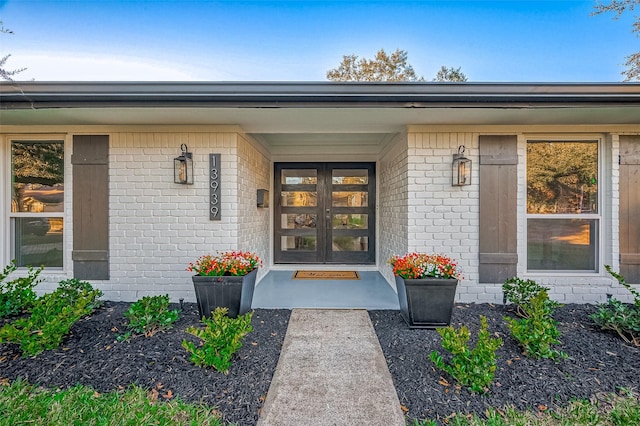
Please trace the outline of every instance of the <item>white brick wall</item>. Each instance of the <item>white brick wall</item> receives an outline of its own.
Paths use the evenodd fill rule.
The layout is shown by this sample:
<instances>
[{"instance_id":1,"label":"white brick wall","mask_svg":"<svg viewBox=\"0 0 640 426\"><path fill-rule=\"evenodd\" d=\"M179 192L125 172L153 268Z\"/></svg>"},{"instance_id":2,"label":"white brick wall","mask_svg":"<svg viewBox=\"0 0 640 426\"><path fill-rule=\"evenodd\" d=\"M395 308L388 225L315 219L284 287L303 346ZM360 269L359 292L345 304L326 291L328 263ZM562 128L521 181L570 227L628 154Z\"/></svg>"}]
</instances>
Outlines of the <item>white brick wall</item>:
<instances>
[{"instance_id":1,"label":"white brick wall","mask_svg":"<svg viewBox=\"0 0 640 426\"><path fill-rule=\"evenodd\" d=\"M379 163L378 168L378 201L379 205L378 212L378 260L379 270L395 289L395 284L390 265L387 263L392 255L402 255L407 251L408 217L408 194L406 190L408 182L408 152L406 144L406 135L399 135L391 142L391 146Z\"/></svg>"},{"instance_id":2,"label":"white brick wall","mask_svg":"<svg viewBox=\"0 0 640 426\"><path fill-rule=\"evenodd\" d=\"M258 279L267 272L271 261L270 238L270 218L269 214L270 208L257 208L257 189L270 189L271 165L269 159L246 138L239 134L238 143L238 216L239 231L238 236L238 249L254 251L262 258L264 267L260 270Z\"/></svg>"},{"instance_id":3,"label":"white brick wall","mask_svg":"<svg viewBox=\"0 0 640 426\"><path fill-rule=\"evenodd\" d=\"M477 165L478 138L476 134L468 133L410 133L408 137L409 159L409 178L408 251L416 251L445 254L457 260L464 276L458 285L457 296L458 300L479 300L486 292L478 292L477 282L478 276L478 227L479 219L478 194L479 189L477 167L472 167L471 186L455 187L451 185L452 175L451 166L453 155L461 144L466 147L465 155Z\"/></svg>"}]
</instances>

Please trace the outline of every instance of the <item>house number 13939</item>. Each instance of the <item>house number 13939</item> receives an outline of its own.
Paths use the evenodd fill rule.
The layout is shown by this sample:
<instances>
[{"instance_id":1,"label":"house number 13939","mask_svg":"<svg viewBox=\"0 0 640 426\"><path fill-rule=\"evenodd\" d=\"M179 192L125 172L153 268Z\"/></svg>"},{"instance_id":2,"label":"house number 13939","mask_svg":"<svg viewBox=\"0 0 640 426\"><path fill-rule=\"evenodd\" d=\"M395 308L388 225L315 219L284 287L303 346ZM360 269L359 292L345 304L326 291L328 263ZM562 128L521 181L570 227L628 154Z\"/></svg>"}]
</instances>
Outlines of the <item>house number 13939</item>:
<instances>
[{"instance_id":1,"label":"house number 13939","mask_svg":"<svg viewBox=\"0 0 640 426\"><path fill-rule=\"evenodd\" d=\"M221 154L209 154L210 165L209 169L210 185L210 203L209 207L210 213L210 220L221 220L221 195L220 188L221 184L220 179L221 172L220 171L220 160Z\"/></svg>"}]
</instances>

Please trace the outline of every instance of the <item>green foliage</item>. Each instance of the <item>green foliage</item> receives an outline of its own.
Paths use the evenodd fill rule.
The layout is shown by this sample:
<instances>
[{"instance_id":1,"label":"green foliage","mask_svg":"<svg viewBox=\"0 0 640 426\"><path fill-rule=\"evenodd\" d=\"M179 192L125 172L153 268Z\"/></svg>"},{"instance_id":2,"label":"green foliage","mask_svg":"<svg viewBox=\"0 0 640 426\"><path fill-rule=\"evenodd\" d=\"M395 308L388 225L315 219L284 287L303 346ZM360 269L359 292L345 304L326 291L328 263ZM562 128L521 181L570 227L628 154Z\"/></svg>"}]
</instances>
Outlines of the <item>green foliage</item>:
<instances>
[{"instance_id":1,"label":"green foliage","mask_svg":"<svg viewBox=\"0 0 640 426\"><path fill-rule=\"evenodd\" d=\"M390 55L386 53L384 49L380 49L376 54L375 59L358 58L355 54L347 55L343 55L343 59L338 68L330 70L326 73L327 80L338 81L387 81L391 82L406 81L424 81L423 77L418 77L412 67L407 62L408 54L406 51L398 49Z\"/></svg>"},{"instance_id":2,"label":"green foliage","mask_svg":"<svg viewBox=\"0 0 640 426\"><path fill-rule=\"evenodd\" d=\"M502 286L503 292L506 300L516 305L516 314L523 318L527 318L528 316L526 305L528 305L532 299L542 291L547 291L550 289L539 285L536 281L530 280L525 280L515 277L505 281ZM545 300L546 308L552 310L561 305L547 297Z\"/></svg>"},{"instance_id":3,"label":"green foliage","mask_svg":"<svg viewBox=\"0 0 640 426\"><path fill-rule=\"evenodd\" d=\"M450 363L446 364L440 354L436 351L431 352L430 358L437 368L447 372L462 385L467 387L474 392L483 393L487 391L489 385L493 380L496 368L496 351L502 344L502 340L498 337L492 338L488 330L487 318L480 315L480 328L476 345L472 350L469 346L470 334L468 327L463 326L458 330L450 326L436 330L442 336L442 347L453 354Z\"/></svg>"},{"instance_id":4,"label":"green foliage","mask_svg":"<svg viewBox=\"0 0 640 426\"><path fill-rule=\"evenodd\" d=\"M199 404L188 404L176 399L168 399L163 392L160 396L157 391L149 392L133 384L122 391L101 394L89 387L79 385L63 390L49 390L20 381L16 381L7 386L0 386L0 426L27 425L94 425L109 426L132 425L188 425L221 426L223 422L215 408Z\"/></svg>"},{"instance_id":5,"label":"green foliage","mask_svg":"<svg viewBox=\"0 0 640 426\"><path fill-rule=\"evenodd\" d=\"M206 326L202 329L191 326L185 330L203 341L197 348L194 343L183 339L182 346L191 354L190 361L198 366L212 367L226 375L231 365L231 359L234 353L242 347L242 341L246 334L253 330L251 323L253 312L249 312L234 319L227 316L227 308L218 307L213 313L212 318L203 318L202 321Z\"/></svg>"},{"instance_id":6,"label":"green foliage","mask_svg":"<svg viewBox=\"0 0 640 426\"><path fill-rule=\"evenodd\" d=\"M36 270L29 266L27 276L22 277L18 277L10 281L5 282L6 277L17 269L15 261L13 261L5 267L0 275L0 318L18 314L30 308L37 298L33 288L42 280L37 278L43 269L43 266Z\"/></svg>"},{"instance_id":7,"label":"green foliage","mask_svg":"<svg viewBox=\"0 0 640 426\"><path fill-rule=\"evenodd\" d=\"M170 329L178 319L180 310L169 310L169 295L146 296L131 305L124 315L129 321L127 327L136 333L143 334L147 337L152 336L158 332Z\"/></svg>"},{"instance_id":8,"label":"green foliage","mask_svg":"<svg viewBox=\"0 0 640 426\"><path fill-rule=\"evenodd\" d=\"M589 317L603 330L613 330L626 342L640 347L640 293L625 281L624 277L611 270L611 265L605 265L606 270L610 274L623 286L631 292L634 297L634 304L626 304L612 297L606 304L599 304L596 312Z\"/></svg>"},{"instance_id":9,"label":"green foliage","mask_svg":"<svg viewBox=\"0 0 640 426\"><path fill-rule=\"evenodd\" d=\"M0 330L0 343L14 343L19 344L24 356L34 356L48 349L54 349L60 345L65 335L69 333L70 328L82 317L92 312L98 302L95 300L103 294L98 290L93 290L88 283L75 280L68 280L61 283L61 286L52 293L48 293L37 300L32 307L30 316L23 318L19 318L12 322L4 325Z\"/></svg>"},{"instance_id":10,"label":"green foliage","mask_svg":"<svg viewBox=\"0 0 640 426\"><path fill-rule=\"evenodd\" d=\"M559 343L560 332L557 328L552 316L554 309L553 305L549 303L549 299L546 290L541 290L534 297L530 299L523 305L524 317L519 319L504 317L507 327L523 349L526 356L533 358L546 358L555 359L558 357L566 357L566 354L552 349L551 346Z\"/></svg>"},{"instance_id":11,"label":"green foliage","mask_svg":"<svg viewBox=\"0 0 640 426\"><path fill-rule=\"evenodd\" d=\"M466 82L468 79L464 72L461 71L461 67L456 68L452 67L448 67L442 66L440 70L437 72L436 76L432 81L441 82Z\"/></svg>"}]
</instances>

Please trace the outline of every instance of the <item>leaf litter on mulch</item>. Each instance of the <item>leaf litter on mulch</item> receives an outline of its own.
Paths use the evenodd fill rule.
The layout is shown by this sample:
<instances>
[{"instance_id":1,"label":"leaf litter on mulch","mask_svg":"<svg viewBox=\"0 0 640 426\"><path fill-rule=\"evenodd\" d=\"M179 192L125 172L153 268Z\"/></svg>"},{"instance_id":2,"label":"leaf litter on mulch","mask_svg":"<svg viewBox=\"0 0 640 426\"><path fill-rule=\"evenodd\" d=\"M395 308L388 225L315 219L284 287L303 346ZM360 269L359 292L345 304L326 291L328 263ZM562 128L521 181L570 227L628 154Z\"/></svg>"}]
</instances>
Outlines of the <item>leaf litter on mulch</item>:
<instances>
[{"instance_id":1,"label":"leaf litter on mulch","mask_svg":"<svg viewBox=\"0 0 640 426\"><path fill-rule=\"evenodd\" d=\"M196 304L185 303L179 319L171 330L146 338L142 335L121 343L115 339L126 331L127 320L123 315L131 303L117 302L106 302L94 314L79 321L60 347L31 358L22 358L19 346L12 344L0 345L0 377L13 381L20 377L28 382L44 386L65 388L80 384L92 387L101 393L125 388L132 383L147 389L160 400L178 397L184 402L203 403L216 406L226 422L236 422L242 425L255 425L275 369L290 316L290 310L255 310L252 321L253 331L246 336L242 347L234 356L234 361L227 376L213 369L199 368L190 363L188 354L181 345L183 339L195 339L184 331L190 325L200 325Z\"/></svg>"},{"instance_id":2,"label":"leaf litter on mulch","mask_svg":"<svg viewBox=\"0 0 640 426\"><path fill-rule=\"evenodd\" d=\"M592 305L565 305L556 311L554 317L559 323L562 344L556 347L570 355L565 361L533 360L526 358L508 332L501 316L514 314L504 306L485 304L456 304L452 321L453 326L467 325L475 337L479 327L479 315L487 316L490 331L503 339L504 344L497 352L498 356L496 377L487 394L479 395L457 386L454 380L441 371L435 370L428 357L431 350L438 350L446 358L447 354L441 347L439 334L434 330L410 330L397 311L369 311L370 316L392 375L400 401L409 419L443 419L455 412L483 414L489 406L499 408L512 405L520 409L546 410L565 405L572 399L592 397L602 392L615 392L623 387L637 391L640 384L640 349L626 344L614 334L598 331L588 315L596 310ZM15 380L20 377L30 382L48 387L64 388L79 384L93 387L99 392L114 391L134 383L147 389L160 400L177 397L186 402L200 402L217 407L225 421L246 425L255 425L275 370L290 316L290 310L256 310L252 322L254 330L246 336L243 346L236 355L228 375L192 365L180 342L194 337L184 332L188 326L200 324L196 304L185 303L180 319L171 330L149 338L139 337L119 343L115 338L126 331L124 313L131 304L122 302L105 302L93 315L80 321L58 349L44 352L36 357L23 359L17 345L9 344L0 345L0 379Z\"/></svg>"},{"instance_id":3,"label":"leaf litter on mulch","mask_svg":"<svg viewBox=\"0 0 640 426\"><path fill-rule=\"evenodd\" d=\"M490 332L502 338L504 344L497 352L497 367L495 379L487 394L477 394L456 385L455 380L442 371L436 370L429 359L429 354L436 349L446 360L450 354L441 348L441 337L436 330L409 329L397 311L371 311L370 316L389 367L401 403L407 410L406 414L409 419L436 419L441 422L454 412L471 413L483 416L487 409L514 406L518 409L544 411L566 405L573 399L588 399L604 392L616 392L624 388L637 391L640 384L640 348L629 345L612 333L600 331L589 317L597 308L593 305L567 304L556 310L554 316L561 334L561 343L556 348L567 353L568 358L556 361L545 359L536 360L525 357L506 327L503 316L516 317L509 306L482 304L456 304L451 324L457 328L464 324L470 329L472 346L480 324L479 315L487 316Z\"/></svg>"}]
</instances>

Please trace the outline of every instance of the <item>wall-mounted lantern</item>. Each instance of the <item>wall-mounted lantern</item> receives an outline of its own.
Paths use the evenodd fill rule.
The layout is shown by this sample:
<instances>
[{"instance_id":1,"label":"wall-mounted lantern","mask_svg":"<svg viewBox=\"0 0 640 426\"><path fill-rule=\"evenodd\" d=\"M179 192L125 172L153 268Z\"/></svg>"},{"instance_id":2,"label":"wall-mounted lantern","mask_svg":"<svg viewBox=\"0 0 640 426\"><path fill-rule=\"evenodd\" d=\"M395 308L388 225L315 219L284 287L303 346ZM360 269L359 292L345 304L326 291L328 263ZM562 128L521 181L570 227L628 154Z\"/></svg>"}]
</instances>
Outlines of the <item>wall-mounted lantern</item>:
<instances>
[{"instance_id":1,"label":"wall-mounted lantern","mask_svg":"<svg viewBox=\"0 0 640 426\"><path fill-rule=\"evenodd\" d=\"M193 184L193 166L192 153L188 151L187 144L181 144L182 154L174 159L174 182L178 184Z\"/></svg>"},{"instance_id":2,"label":"wall-mounted lantern","mask_svg":"<svg viewBox=\"0 0 640 426\"><path fill-rule=\"evenodd\" d=\"M471 184L471 175L472 161L464 156L465 150L466 149L464 145L459 145L457 154L453 154L452 171L452 186L462 186Z\"/></svg>"}]
</instances>

